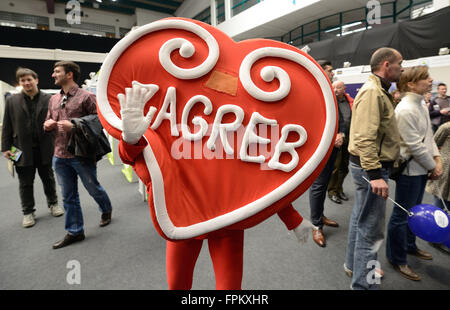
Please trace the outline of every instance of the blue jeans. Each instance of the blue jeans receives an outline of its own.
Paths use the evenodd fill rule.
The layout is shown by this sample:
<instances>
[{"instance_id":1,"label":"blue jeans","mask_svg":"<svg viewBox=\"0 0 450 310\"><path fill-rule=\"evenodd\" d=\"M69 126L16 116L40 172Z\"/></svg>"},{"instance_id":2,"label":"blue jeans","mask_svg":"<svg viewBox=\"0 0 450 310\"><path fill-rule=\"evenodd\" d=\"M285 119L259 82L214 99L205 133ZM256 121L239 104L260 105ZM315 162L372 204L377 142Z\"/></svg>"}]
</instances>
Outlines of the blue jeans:
<instances>
[{"instance_id":1,"label":"blue jeans","mask_svg":"<svg viewBox=\"0 0 450 310\"><path fill-rule=\"evenodd\" d=\"M407 265L407 252L413 252L417 250L416 241L416 237L411 231L408 225L408 214L398 207L394 206L393 211L388 226L386 245L386 252L387 258L392 264L401 265ZM427 180L427 175L411 176L401 175L396 182L396 188L395 199L398 204L408 210L416 205L421 204Z\"/></svg>"},{"instance_id":2,"label":"blue jeans","mask_svg":"<svg viewBox=\"0 0 450 310\"><path fill-rule=\"evenodd\" d=\"M112 208L110 200L106 192L97 180L97 169L95 163L86 163L76 158L63 158L53 157L53 167L56 174L57 181L61 188L63 200L63 204L65 211L65 228L69 234L74 235L80 234L84 232L82 210L80 204L78 189L78 175L88 193L92 196L99 206L99 212L104 213L111 212Z\"/></svg>"},{"instance_id":3,"label":"blue jeans","mask_svg":"<svg viewBox=\"0 0 450 310\"><path fill-rule=\"evenodd\" d=\"M355 201L350 219L346 257L346 267L353 271L352 288L356 290L367 289L379 289L379 283L378 279L373 278L375 268L379 268L377 260L377 252L384 238L386 201L382 197L372 193L370 185L363 177L369 180L368 176L364 169L354 163L350 163L350 169L355 186ZM389 169L382 168L381 170L383 179L388 183Z\"/></svg>"}]
</instances>

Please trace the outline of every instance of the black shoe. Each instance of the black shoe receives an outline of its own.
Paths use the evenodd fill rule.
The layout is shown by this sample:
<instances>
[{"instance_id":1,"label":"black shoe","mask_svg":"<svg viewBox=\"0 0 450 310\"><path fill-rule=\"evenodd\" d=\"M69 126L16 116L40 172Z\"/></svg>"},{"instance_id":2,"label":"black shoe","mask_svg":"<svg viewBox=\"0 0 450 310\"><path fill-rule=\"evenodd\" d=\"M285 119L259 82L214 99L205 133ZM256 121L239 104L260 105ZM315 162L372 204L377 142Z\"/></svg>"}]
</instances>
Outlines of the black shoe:
<instances>
[{"instance_id":1,"label":"black shoe","mask_svg":"<svg viewBox=\"0 0 450 310\"><path fill-rule=\"evenodd\" d=\"M342 202L340 198L336 195L332 195L328 197L330 198L329 199L334 202L338 204L342 204Z\"/></svg>"},{"instance_id":2,"label":"black shoe","mask_svg":"<svg viewBox=\"0 0 450 310\"><path fill-rule=\"evenodd\" d=\"M65 234L67 235L61 240L53 244L53 249L58 249L69 245L73 243L83 241L85 238L84 232L80 234L76 235Z\"/></svg>"},{"instance_id":3,"label":"black shoe","mask_svg":"<svg viewBox=\"0 0 450 310\"><path fill-rule=\"evenodd\" d=\"M343 192L339 193L338 192L338 197L343 201L348 201L349 199L347 195Z\"/></svg>"},{"instance_id":4,"label":"black shoe","mask_svg":"<svg viewBox=\"0 0 450 310\"><path fill-rule=\"evenodd\" d=\"M102 213L101 218L101 220L99 226L101 227L108 226L106 225L110 224L111 220L111 216L112 212L108 212L106 213Z\"/></svg>"}]
</instances>

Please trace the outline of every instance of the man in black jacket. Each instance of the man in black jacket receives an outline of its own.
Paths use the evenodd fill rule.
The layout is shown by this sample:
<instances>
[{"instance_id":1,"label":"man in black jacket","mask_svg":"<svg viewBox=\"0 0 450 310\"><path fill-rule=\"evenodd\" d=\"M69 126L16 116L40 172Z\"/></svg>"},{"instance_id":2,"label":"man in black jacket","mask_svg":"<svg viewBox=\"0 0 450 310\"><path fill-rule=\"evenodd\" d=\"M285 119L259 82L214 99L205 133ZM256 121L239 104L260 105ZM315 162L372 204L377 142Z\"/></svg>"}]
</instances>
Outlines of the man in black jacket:
<instances>
[{"instance_id":1,"label":"man in black jacket","mask_svg":"<svg viewBox=\"0 0 450 310\"><path fill-rule=\"evenodd\" d=\"M26 68L19 68L16 72L16 78L23 91L10 97L6 101L2 133L2 145L1 150L5 158L10 159L12 155L11 147L15 147L23 152L15 166L19 180L19 190L23 213L23 227L32 227L35 223L34 217L35 207L34 195L33 191L35 174L37 169L44 186L44 190L50 211L53 216L61 216L65 212L57 203L57 198L54 174L52 167L52 158L54 146L53 137L50 133L44 132L43 126L47 113L50 95L43 92L38 89L38 76L34 71Z\"/></svg>"}]
</instances>

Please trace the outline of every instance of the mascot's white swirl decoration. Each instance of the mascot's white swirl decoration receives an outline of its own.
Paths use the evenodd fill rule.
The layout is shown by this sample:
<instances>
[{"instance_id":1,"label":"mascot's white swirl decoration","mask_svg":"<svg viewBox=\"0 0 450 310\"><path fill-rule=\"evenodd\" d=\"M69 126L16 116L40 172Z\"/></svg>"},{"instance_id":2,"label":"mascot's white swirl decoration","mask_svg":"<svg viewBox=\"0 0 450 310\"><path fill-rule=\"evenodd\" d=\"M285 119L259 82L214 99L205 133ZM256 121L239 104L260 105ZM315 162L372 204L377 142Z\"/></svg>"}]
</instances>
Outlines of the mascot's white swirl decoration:
<instances>
[{"instance_id":1,"label":"mascot's white swirl decoration","mask_svg":"<svg viewBox=\"0 0 450 310\"><path fill-rule=\"evenodd\" d=\"M326 89L328 86L326 80L318 78L322 75L319 69L306 57L298 53L285 49L273 47L264 47L256 50L248 54L244 59L241 64L239 72L239 77L242 84L249 94L256 99L267 102L275 102L283 99L290 93L291 83L289 76L283 69L275 66L267 66L262 69L260 74L262 79L266 82L270 82L275 78L279 79L280 84L279 88L272 92L263 91L254 84L251 78L250 73L251 68L255 62L262 58L269 57L277 57L286 59L297 63L305 68L316 77L322 89Z\"/></svg>"},{"instance_id":2,"label":"mascot's white swirl decoration","mask_svg":"<svg viewBox=\"0 0 450 310\"><path fill-rule=\"evenodd\" d=\"M98 105L102 114L108 122L110 124L117 129L122 131L122 123L112 109L108 101L107 94L107 84L113 67L120 55L134 42L143 36L150 33L161 30L174 29L185 30L194 33L207 43L209 54L205 61L196 67L188 69L184 69L177 66L171 61L170 55L173 50L180 49L180 55L184 58L190 58L195 52L195 47L188 40L180 38L175 38L164 43L159 52L159 61L166 71L178 79L196 79L210 72L216 64L219 57L219 47L217 41L208 31L194 23L182 20L161 20L141 27L131 32L124 38L115 45L106 58L101 68L99 77L98 90Z\"/></svg>"}]
</instances>

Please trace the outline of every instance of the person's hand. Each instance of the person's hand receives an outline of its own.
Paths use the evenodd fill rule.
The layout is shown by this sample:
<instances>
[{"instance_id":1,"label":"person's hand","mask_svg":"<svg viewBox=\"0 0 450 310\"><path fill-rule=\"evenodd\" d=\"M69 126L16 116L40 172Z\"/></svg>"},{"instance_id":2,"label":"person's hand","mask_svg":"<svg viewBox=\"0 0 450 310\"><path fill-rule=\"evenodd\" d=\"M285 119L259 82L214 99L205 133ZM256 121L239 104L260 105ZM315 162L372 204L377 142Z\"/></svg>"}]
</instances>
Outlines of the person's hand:
<instances>
[{"instance_id":1,"label":"person's hand","mask_svg":"<svg viewBox=\"0 0 450 310\"><path fill-rule=\"evenodd\" d=\"M372 192L377 195L381 196L382 198L386 200L389 195L389 189L388 184L383 180L385 179L378 179L374 180L371 180L370 183L372 188Z\"/></svg>"},{"instance_id":2,"label":"person's hand","mask_svg":"<svg viewBox=\"0 0 450 310\"><path fill-rule=\"evenodd\" d=\"M308 238L311 233L311 231L314 226L310 221L304 218L303 219L300 225L293 229L294 233L296 236L299 243L303 244L307 242Z\"/></svg>"},{"instance_id":3,"label":"person's hand","mask_svg":"<svg viewBox=\"0 0 450 310\"><path fill-rule=\"evenodd\" d=\"M342 133L338 133L336 136L335 142L334 146L338 148L340 148L342 146L344 139L344 135Z\"/></svg>"},{"instance_id":4,"label":"person's hand","mask_svg":"<svg viewBox=\"0 0 450 310\"><path fill-rule=\"evenodd\" d=\"M437 180L438 179L442 176L443 172L443 168L441 159L439 158L441 157L435 157L436 165L435 167L431 172L430 176L429 174L429 179L433 180Z\"/></svg>"},{"instance_id":5,"label":"person's hand","mask_svg":"<svg viewBox=\"0 0 450 310\"><path fill-rule=\"evenodd\" d=\"M10 150L6 150L8 151L3 152L3 156L7 159L11 159L10 157L14 155Z\"/></svg>"},{"instance_id":6,"label":"person's hand","mask_svg":"<svg viewBox=\"0 0 450 310\"><path fill-rule=\"evenodd\" d=\"M151 84L146 85L133 81L132 88L125 88L125 94L118 94L118 98L121 108L122 128L123 126L122 136L124 141L130 144L136 144L148 128L157 109L151 106L146 116L143 115L144 108L146 103L154 94L158 90L158 86Z\"/></svg>"},{"instance_id":7,"label":"person's hand","mask_svg":"<svg viewBox=\"0 0 450 310\"><path fill-rule=\"evenodd\" d=\"M68 120L57 121L57 126L59 131L63 131L68 132L72 130L73 124Z\"/></svg>"},{"instance_id":8,"label":"person's hand","mask_svg":"<svg viewBox=\"0 0 450 310\"><path fill-rule=\"evenodd\" d=\"M45 121L43 125L45 131L50 131L56 128L57 124L57 122L51 119L48 119L50 120Z\"/></svg>"}]
</instances>

